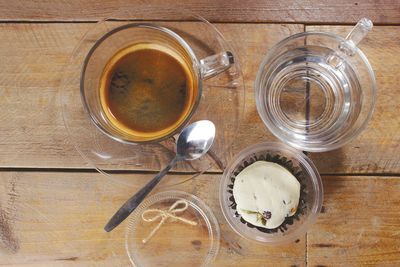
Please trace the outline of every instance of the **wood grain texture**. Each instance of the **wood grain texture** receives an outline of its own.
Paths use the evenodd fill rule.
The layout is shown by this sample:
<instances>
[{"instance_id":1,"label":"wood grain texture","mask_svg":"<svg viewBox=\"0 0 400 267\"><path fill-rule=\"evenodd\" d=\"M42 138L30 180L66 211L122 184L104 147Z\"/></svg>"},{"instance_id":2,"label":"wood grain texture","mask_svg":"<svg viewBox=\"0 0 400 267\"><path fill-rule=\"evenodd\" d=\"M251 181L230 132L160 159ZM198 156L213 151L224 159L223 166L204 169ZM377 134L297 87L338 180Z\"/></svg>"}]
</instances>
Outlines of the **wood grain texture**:
<instances>
[{"instance_id":1,"label":"wood grain texture","mask_svg":"<svg viewBox=\"0 0 400 267\"><path fill-rule=\"evenodd\" d=\"M397 74L400 69L400 27L378 27L374 28L360 44L360 48L365 54L370 62L375 73L378 89L376 107L372 119L365 130L357 138L347 145L337 150L331 152L315 154L311 154L311 157L315 162L320 172L327 173L400 173L400 118L397 113L400 109L400 96L397 92L398 85L400 84L400 76ZM333 32L345 37L352 27L322 26L307 26L306 31L320 31Z\"/></svg>"},{"instance_id":2,"label":"wood grain texture","mask_svg":"<svg viewBox=\"0 0 400 267\"><path fill-rule=\"evenodd\" d=\"M74 47L89 25L85 24L79 24L72 27L65 27L59 24L51 25L9 24L1 24L0 29L3 40L0 45L0 55L1 59L0 70L0 99L3 112L0 116L0 145L1 163L2 167L23 166L27 167L48 166L62 166L61 161L65 167L73 165L85 164L75 151L72 145L68 144L66 131L63 123L61 106L58 94L58 89L64 68Z\"/></svg>"},{"instance_id":3,"label":"wood grain texture","mask_svg":"<svg viewBox=\"0 0 400 267\"><path fill-rule=\"evenodd\" d=\"M400 177L355 177L327 176L322 178L325 191L323 212L318 219L316 224L307 235L307 262L309 266L400 266L400 197L398 193L400 189Z\"/></svg>"},{"instance_id":4,"label":"wood grain texture","mask_svg":"<svg viewBox=\"0 0 400 267\"><path fill-rule=\"evenodd\" d=\"M17 266L129 266L129 261L124 248L125 222L109 234L103 230L104 225L115 211L137 188L141 186L151 178L151 174L119 175L119 183L111 180L97 173L21 172L0 172L0 218L4 218L0 223L0 265ZM157 190L162 191L170 189L181 190L194 194L203 199L212 210L220 223L221 231L220 251L215 262L215 266L273 266L305 266L305 237L292 244L281 247L268 247L244 240L234 233L225 222L220 209L217 194L218 175L204 175L175 187L166 187L168 181L164 180ZM175 181L183 181L187 176L170 175L168 179ZM187 266L186 261L189 257L183 252L179 266ZM135 186L127 186L131 181L135 181Z\"/></svg>"},{"instance_id":5,"label":"wood grain texture","mask_svg":"<svg viewBox=\"0 0 400 267\"><path fill-rule=\"evenodd\" d=\"M133 1L123 0L90 1L75 0L67 1L63 0L51 1L24 1L20 0L14 1L1 0L0 7L2 16L1 20L16 21L20 20L61 21L79 21L97 20L108 17L123 19L134 17L144 19L186 19L185 15L171 15L177 7L184 8L200 15L212 21L225 22L275 22L282 23L286 22L305 23L354 23L362 17L368 17L376 23L385 24L391 24L400 23L400 3L395 0L384 0L350 1L340 0L336 1L326 0L299 1L295 0L285 1L263 1L259 0L243 1L236 0L232 1L225 1L221 0L215 1L196 1L192 0L181 2L173 0L164 1L158 0L149 1L137 0ZM139 12L135 16L123 14L115 14L115 10L120 9L124 11L131 9L137 9L139 5L159 6L159 9L155 8ZM171 12L166 10L171 7Z\"/></svg>"},{"instance_id":6,"label":"wood grain texture","mask_svg":"<svg viewBox=\"0 0 400 267\"><path fill-rule=\"evenodd\" d=\"M1 60L0 65L0 103L4 111L0 117L0 167L35 167L58 168L90 168L73 148L64 127L63 122L61 105L58 94L64 68L76 43L91 25L87 24L8 24L0 26L0 36L2 40L0 47ZM235 152L249 144L272 138L257 115L253 93L253 82L261 59L267 50L280 40L292 34L302 31L303 25L225 24L216 25L234 47L242 64L242 68L246 86L246 108L243 125L239 129L238 138L242 141L236 143ZM160 168L166 160L160 158L151 163L154 170Z\"/></svg>"}]
</instances>

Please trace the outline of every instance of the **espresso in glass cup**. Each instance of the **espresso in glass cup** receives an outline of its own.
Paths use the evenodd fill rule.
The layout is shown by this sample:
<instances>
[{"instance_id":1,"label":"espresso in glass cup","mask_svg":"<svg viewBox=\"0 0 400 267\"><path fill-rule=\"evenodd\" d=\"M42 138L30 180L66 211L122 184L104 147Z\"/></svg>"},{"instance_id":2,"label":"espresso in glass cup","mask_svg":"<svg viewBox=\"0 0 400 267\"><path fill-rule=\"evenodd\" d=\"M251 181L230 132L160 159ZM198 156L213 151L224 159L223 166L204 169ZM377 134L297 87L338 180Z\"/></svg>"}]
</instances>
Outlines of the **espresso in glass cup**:
<instances>
[{"instance_id":1,"label":"espresso in glass cup","mask_svg":"<svg viewBox=\"0 0 400 267\"><path fill-rule=\"evenodd\" d=\"M128 24L116 28L109 32L97 41L86 57L81 76L81 95L84 106L94 124L104 133L117 141L132 143L155 142L168 138L178 132L191 119L201 98L202 80L213 76L229 68L233 63L233 55L229 52L224 52L199 60L190 47L179 35L169 29L151 24Z\"/></svg>"}]
</instances>

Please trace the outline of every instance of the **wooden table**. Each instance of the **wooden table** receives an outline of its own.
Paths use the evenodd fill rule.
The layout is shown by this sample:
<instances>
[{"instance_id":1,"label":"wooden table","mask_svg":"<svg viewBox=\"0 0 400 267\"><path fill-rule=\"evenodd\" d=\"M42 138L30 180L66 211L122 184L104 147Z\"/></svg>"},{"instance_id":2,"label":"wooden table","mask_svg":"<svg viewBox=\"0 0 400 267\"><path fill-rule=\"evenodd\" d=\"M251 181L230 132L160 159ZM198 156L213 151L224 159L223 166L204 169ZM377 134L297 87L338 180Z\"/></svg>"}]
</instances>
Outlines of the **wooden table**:
<instances>
[{"instance_id":1,"label":"wooden table","mask_svg":"<svg viewBox=\"0 0 400 267\"><path fill-rule=\"evenodd\" d=\"M192 10L212 21L230 42L239 39L236 49L242 63L247 93L245 117L238 133L238 141L232 150L236 152L251 144L267 140L275 140L262 123L257 114L253 97L253 84L258 66L262 57L275 43L292 34L312 30L333 32L343 35L363 16L371 18L376 26L361 46L375 70L379 92L376 109L371 122L361 135L345 147L328 153L310 154L322 175L325 193L322 213L308 234L292 244L281 247L264 247L244 240L232 233L221 214L216 197L209 194L221 172L208 173L174 188L197 194L212 208L221 224L222 236L216 266L357 266L365 265L384 266L400 266L400 260L400 102L400 2L395 0L368 1L259 1L197 1L189 0L179 6ZM85 1L76 0L66 1L10 1L0 0L0 104L2 111L0 115L0 266L128 266L129 262L124 249L124 227L120 227L111 233L105 233L102 229L108 218L132 192L132 188L114 183L92 169L79 155L67 139L58 94L63 69L73 49L84 32L97 20L110 15L116 7L126 7L142 1L123 0ZM121 179L136 179L138 187L155 174L139 171L137 173L119 174ZM151 4L173 6L180 1L169 0L156 1ZM189 174L171 174L172 179L181 180ZM142 18L150 18L153 14L144 13Z\"/></svg>"}]
</instances>

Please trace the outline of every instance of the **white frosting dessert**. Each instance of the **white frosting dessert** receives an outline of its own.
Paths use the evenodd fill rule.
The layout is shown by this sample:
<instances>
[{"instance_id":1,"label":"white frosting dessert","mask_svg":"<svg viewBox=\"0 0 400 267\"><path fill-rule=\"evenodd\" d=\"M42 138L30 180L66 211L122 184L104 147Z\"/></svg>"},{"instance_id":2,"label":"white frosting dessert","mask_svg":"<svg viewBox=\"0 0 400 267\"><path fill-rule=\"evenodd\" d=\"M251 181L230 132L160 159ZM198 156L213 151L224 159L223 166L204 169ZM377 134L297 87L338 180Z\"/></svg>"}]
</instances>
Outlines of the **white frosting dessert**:
<instances>
[{"instance_id":1,"label":"white frosting dessert","mask_svg":"<svg viewBox=\"0 0 400 267\"><path fill-rule=\"evenodd\" d=\"M275 163L263 161L257 161L242 170L236 177L233 188L233 194L237 207L237 211L242 217L246 221L256 226L271 229L279 227L284 221L286 217L293 216L296 212L299 203L300 193L300 183L289 171L280 165Z\"/></svg>"}]
</instances>

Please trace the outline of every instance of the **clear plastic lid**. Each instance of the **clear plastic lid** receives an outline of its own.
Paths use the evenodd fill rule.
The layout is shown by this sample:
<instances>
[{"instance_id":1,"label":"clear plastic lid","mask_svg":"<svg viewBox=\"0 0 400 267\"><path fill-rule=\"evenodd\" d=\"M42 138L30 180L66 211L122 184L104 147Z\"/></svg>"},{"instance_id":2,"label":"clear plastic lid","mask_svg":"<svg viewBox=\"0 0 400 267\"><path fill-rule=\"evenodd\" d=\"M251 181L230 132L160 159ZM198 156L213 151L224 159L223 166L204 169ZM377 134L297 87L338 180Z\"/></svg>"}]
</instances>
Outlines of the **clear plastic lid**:
<instances>
[{"instance_id":1,"label":"clear plastic lid","mask_svg":"<svg viewBox=\"0 0 400 267\"><path fill-rule=\"evenodd\" d=\"M321 178L316 168L310 159L301 152L281 143L266 142L252 145L240 152L231 162L225 170L220 182L219 194L219 198L222 211L227 222L236 233L247 239L257 241L264 244L275 245L287 244L304 235L315 221L321 209L323 200L323 190ZM299 181L301 186L301 190L298 210L295 215L286 218L282 225L274 229L261 229L252 225L247 222L238 214L237 207L232 190L236 180L236 176L246 167L254 163L256 161L264 161L277 163L291 172Z\"/></svg>"},{"instance_id":2,"label":"clear plastic lid","mask_svg":"<svg viewBox=\"0 0 400 267\"><path fill-rule=\"evenodd\" d=\"M143 201L142 203L131 216L126 231L125 245L127 253L133 266L174 266L178 264L181 266L209 266L216 256L219 248L220 231L218 223L210 208L201 200L195 196L184 192L176 191L166 191L151 196ZM165 221L160 224L163 219Z\"/></svg>"}]
</instances>

